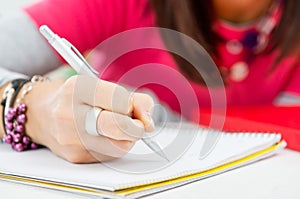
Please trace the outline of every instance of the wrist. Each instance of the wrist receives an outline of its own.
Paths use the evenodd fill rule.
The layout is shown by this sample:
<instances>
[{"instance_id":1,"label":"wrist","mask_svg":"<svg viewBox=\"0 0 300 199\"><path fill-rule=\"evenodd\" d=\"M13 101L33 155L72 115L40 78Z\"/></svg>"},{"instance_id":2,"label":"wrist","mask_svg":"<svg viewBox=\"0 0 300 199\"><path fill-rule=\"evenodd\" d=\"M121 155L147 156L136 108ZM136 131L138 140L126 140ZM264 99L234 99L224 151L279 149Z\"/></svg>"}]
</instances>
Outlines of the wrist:
<instances>
[{"instance_id":1,"label":"wrist","mask_svg":"<svg viewBox=\"0 0 300 199\"><path fill-rule=\"evenodd\" d=\"M39 76L34 76L31 80L25 79L18 79L14 80L5 88L1 102L2 106L2 120L4 132L3 139L4 142L11 145L13 149L17 151L21 151L29 149L35 149L39 146L34 142L33 142L27 134L27 129L26 131L25 125L27 122L27 106L24 101L24 99L28 92L30 92L34 84L39 81L43 81L45 79Z\"/></svg>"},{"instance_id":2,"label":"wrist","mask_svg":"<svg viewBox=\"0 0 300 199\"><path fill-rule=\"evenodd\" d=\"M53 81L49 82L47 81L45 82L37 82L33 85L32 90L28 93L24 99L24 101L28 108L27 115L28 121L27 119L26 126L27 134L34 142L47 147L51 139L49 138L48 134L43 133L51 128L51 119L53 119L49 113L49 109L56 108L50 106L47 102L51 99L53 94L63 83L63 81Z\"/></svg>"},{"instance_id":3,"label":"wrist","mask_svg":"<svg viewBox=\"0 0 300 199\"><path fill-rule=\"evenodd\" d=\"M0 125L0 139L2 139L4 135L5 130L4 127L2 120L3 118L2 114L0 114L0 122L1 120ZM8 83L7 83L1 87L0 88L0 96L3 96L4 91L10 83L9 81ZM3 111L3 106L0 106L0 113L4 112Z\"/></svg>"}]
</instances>

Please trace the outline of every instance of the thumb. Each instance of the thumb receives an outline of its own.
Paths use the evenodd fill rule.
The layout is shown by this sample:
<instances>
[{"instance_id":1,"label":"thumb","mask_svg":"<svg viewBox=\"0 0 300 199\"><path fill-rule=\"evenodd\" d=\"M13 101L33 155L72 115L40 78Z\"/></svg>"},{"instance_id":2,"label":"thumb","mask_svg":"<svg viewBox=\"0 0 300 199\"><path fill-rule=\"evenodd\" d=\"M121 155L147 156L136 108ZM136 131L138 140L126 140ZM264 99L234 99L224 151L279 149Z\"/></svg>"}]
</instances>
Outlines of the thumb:
<instances>
[{"instance_id":1,"label":"thumb","mask_svg":"<svg viewBox=\"0 0 300 199\"><path fill-rule=\"evenodd\" d=\"M133 118L140 120L144 125L145 129L145 131L149 132L154 130L155 129L155 125L153 120L152 117L152 113L154 105L154 101L153 100L149 95L141 93L133 93L132 100L133 114Z\"/></svg>"}]
</instances>

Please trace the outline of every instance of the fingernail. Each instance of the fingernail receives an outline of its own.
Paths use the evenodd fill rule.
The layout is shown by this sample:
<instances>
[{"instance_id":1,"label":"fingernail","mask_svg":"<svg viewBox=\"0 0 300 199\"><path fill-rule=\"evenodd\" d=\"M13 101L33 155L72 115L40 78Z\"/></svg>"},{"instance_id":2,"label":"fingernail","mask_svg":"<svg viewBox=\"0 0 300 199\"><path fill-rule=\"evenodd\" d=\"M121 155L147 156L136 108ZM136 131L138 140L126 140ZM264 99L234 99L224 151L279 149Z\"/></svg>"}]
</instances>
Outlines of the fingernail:
<instances>
[{"instance_id":1,"label":"fingernail","mask_svg":"<svg viewBox=\"0 0 300 199\"><path fill-rule=\"evenodd\" d=\"M153 131L155 130L155 126L154 121L152 117L150 112L146 112L144 115L144 119L146 120L146 127L145 125L146 131Z\"/></svg>"}]
</instances>

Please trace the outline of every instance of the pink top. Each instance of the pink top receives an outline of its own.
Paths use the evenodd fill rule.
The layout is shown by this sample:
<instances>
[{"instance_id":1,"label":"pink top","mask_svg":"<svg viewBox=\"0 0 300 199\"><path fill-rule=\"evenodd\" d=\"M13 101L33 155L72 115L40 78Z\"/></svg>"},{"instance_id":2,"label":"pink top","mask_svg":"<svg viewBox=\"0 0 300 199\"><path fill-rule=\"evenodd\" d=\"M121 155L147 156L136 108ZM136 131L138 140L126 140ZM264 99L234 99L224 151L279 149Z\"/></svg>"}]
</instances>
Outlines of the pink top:
<instances>
[{"instance_id":1,"label":"pink top","mask_svg":"<svg viewBox=\"0 0 300 199\"><path fill-rule=\"evenodd\" d=\"M86 52L101 44L94 51L93 66L99 70L101 78L131 86L135 88L148 88L155 92L158 97L174 109L186 115L190 115L191 111L197 107L198 103L203 106L208 106L212 103L219 103L222 98L220 89L211 93L213 99L209 94L208 90L202 86L186 80L179 72L175 62L170 55L164 49L158 33L147 28L134 30L136 28L155 27L155 16L149 5L147 0L49 0L45 0L25 9L37 26L46 24L54 31L71 42L82 52ZM290 92L300 94L300 67L292 69L292 59L287 59L281 62L277 69L270 75L265 75L271 63L277 56L275 52L268 55L257 55L244 69L249 70L244 78L237 78L229 79L225 90L226 94L226 102L229 106L254 105L270 103L282 92ZM216 25L216 30L222 37L231 42L218 45L220 57L215 61L219 67L230 69L237 63L242 60L243 52L240 48L239 43L233 43L245 34L247 28L235 28L229 25L220 23ZM126 30L131 30L124 33L121 33ZM114 36L119 33L123 34Z\"/></svg>"}]
</instances>

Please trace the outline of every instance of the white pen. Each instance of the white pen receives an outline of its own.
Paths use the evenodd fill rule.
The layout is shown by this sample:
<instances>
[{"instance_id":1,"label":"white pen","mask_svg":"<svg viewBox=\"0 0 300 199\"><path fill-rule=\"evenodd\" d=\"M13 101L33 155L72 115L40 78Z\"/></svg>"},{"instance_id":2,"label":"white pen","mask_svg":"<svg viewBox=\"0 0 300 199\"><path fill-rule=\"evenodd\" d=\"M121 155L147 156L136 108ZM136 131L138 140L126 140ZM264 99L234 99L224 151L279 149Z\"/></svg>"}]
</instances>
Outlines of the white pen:
<instances>
[{"instance_id":1,"label":"white pen","mask_svg":"<svg viewBox=\"0 0 300 199\"><path fill-rule=\"evenodd\" d=\"M98 78L98 72L93 69L88 63L78 50L68 41L65 39L60 37L51 30L48 26L44 25L43 24L40 28L40 32L48 41L51 45L66 61L78 74L87 75L89 76ZM169 161L167 157L159 145L159 144L149 138L142 138L143 142L153 151L160 156Z\"/></svg>"}]
</instances>

